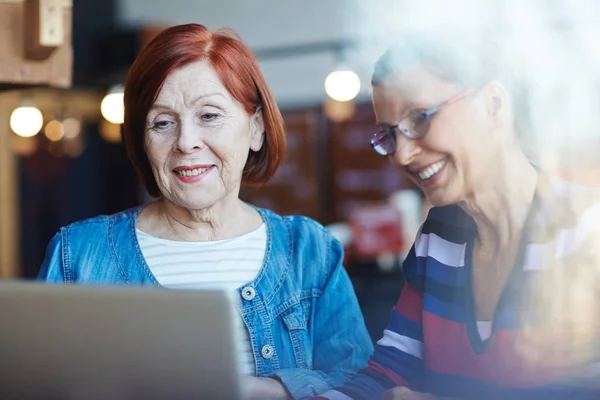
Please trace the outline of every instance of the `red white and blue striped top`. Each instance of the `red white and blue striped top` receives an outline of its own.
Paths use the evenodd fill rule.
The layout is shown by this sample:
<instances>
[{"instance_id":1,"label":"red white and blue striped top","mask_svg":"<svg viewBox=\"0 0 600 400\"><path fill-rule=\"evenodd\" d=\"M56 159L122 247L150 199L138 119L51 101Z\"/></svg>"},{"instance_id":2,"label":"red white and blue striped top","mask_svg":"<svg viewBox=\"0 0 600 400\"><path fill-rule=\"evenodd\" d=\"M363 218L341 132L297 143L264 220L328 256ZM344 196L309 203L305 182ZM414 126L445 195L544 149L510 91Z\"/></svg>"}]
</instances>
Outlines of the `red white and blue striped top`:
<instances>
[{"instance_id":1,"label":"red white and blue striped top","mask_svg":"<svg viewBox=\"0 0 600 400\"><path fill-rule=\"evenodd\" d=\"M600 225L600 206L593 204L584 211L578 210L578 222L561 226L552 223L551 236L530 238L522 245L521 253L502 294L493 319L491 336L484 341L477 330L472 285L472 245L477 233L474 222L461 208L456 205L432 209L403 265L406 282L397 305L392 309L389 322L366 368L345 384L316 398L319 399L340 400L357 399L379 399L385 390L398 386L405 386L415 391L430 393L439 398L480 399L575 399L600 398L597 388L570 384L564 379L566 370L539 363L526 363L515 344L524 321L535 325L536 312L523 312L523 299L542 287L535 283L560 259L567 260L576 249L592 245L588 240ZM536 213L538 219L558 204L555 200L550 208L540 206ZM572 190L569 184L560 184L554 194ZM540 335L549 335L548 325L539 324ZM551 219L546 218L543 222L566 220L553 214Z\"/></svg>"}]
</instances>

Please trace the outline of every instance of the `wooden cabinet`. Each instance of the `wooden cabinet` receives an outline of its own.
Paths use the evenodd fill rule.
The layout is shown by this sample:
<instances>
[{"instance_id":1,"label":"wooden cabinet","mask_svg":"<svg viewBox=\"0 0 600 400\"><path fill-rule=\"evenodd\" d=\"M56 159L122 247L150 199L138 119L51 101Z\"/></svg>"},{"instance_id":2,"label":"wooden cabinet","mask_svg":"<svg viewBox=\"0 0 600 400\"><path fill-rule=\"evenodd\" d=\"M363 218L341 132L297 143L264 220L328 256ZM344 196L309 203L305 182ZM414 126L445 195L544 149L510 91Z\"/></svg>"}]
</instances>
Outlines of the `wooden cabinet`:
<instances>
[{"instance_id":1,"label":"wooden cabinet","mask_svg":"<svg viewBox=\"0 0 600 400\"><path fill-rule=\"evenodd\" d=\"M32 85L38 85L58 87L70 87L72 77L72 47L71 43L72 21L72 0L0 0L0 89L9 89Z\"/></svg>"}]
</instances>

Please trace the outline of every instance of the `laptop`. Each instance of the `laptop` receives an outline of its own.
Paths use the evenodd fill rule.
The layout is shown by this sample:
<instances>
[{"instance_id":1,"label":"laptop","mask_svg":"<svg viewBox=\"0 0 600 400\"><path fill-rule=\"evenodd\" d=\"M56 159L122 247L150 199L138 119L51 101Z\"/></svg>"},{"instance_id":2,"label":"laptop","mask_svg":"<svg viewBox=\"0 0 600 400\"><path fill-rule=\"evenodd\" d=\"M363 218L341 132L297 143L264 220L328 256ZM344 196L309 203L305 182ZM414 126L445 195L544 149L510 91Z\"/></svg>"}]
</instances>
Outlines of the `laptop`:
<instances>
[{"instance_id":1,"label":"laptop","mask_svg":"<svg viewBox=\"0 0 600 400\"><path fill-rule=\"evenodd\" d=\"M233 328L233 306L228 294L220 291L195 291L134 287L70 285L52 285L28 282L4 281L0 283L0 399L122 400L143 399L240 399L240 384L236 364L236 347Z\"/></svg>"}]
</instances>

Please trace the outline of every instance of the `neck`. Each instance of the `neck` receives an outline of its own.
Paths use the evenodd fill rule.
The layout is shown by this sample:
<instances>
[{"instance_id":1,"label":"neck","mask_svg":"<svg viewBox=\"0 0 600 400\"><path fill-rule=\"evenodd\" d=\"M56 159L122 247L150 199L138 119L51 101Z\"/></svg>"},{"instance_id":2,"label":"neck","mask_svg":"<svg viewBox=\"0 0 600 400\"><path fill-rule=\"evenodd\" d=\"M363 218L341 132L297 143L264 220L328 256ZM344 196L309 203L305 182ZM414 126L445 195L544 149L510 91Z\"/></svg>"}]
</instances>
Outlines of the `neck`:
<instances>
[{"instance_id":1,"label":"neck","mask_svg":"<svg viewBox=\"0 0 600 400\"><path fill-rule=\"evenodd\" d=\"M477 246L492 257L497 256L507 249L514 247L520 239L536 189L538 173L519 149L518 155L505 156L496 170L500 171L486 178L486 184L469 196L461 203L461 207L473 218L477 227Z\"/></svg>"},{"instance_id":2,"label":"neck","mask_svg":"<svg viewBox=\"0 0 600 400\"><path fill-rule=\"evenodd\" d=\"M227 239L249 232L259 226L262 220L259 214L249 206L236 197L222 199L210 207L198 210L190 210L177 205L163 198L147 207L140 216L139 228L148 233L166 239L181 241L211 241Z\"/></svg>"}]
</instances>

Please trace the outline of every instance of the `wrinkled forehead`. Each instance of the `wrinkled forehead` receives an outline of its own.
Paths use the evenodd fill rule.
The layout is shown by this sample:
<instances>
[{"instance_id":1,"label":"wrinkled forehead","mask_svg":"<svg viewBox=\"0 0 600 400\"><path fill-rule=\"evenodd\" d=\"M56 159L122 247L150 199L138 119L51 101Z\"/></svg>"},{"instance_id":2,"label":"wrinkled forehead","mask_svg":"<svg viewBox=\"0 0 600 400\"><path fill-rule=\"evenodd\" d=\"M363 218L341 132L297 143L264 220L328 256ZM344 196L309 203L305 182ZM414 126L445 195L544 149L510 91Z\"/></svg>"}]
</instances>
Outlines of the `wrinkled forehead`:
<instances>
[{"instance_id":1,"label":"wrinkled forehead","mask_svg":"<svg viewBox=\"0 0 600 400\"><path fill-rule=\"evenodd\" d=\"M215 71L206 60L191 63L172 72L166 78L158 95L155 103L159 103L163 100L175 97L180 98L185 104L190 105L197 99L210 94L217 94L227 99L231 99L231 96L223 84Z\"/></svg>"}]
</instances>

